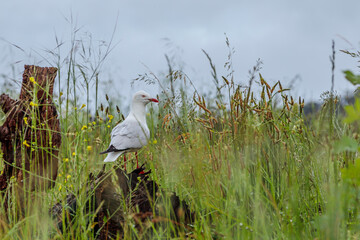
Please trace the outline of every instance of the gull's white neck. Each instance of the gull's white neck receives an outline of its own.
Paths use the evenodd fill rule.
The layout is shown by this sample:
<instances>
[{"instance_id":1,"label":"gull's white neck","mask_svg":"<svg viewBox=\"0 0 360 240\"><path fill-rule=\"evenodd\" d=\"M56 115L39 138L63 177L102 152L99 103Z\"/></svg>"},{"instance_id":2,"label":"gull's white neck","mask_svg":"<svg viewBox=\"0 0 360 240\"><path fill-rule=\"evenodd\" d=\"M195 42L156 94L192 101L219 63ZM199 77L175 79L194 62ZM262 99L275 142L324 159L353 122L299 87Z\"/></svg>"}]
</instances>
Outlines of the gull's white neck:
<instances>
[{"instance_id":1,"label":"gull's white neck","mask_svg":"<svg viewBox=\"0 0 360 240\"><path fill-rule=\"evenodd\" d=\"M146 106L141 102L133 102L131 106L131 110L129 115L131 115L131 114L139 121L146 124Z\"/></svg>"}]
</instances>

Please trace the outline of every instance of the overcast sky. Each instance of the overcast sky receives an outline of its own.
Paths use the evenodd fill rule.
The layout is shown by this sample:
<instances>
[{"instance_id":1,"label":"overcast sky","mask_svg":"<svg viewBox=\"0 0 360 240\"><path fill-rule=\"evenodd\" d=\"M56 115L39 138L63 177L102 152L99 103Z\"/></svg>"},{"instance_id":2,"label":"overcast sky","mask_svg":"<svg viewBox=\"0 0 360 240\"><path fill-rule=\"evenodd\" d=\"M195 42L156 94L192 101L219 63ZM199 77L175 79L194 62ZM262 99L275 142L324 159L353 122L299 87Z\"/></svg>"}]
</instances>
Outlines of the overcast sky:
<instances>
[{"instance_id":1,"label":"overcast sky","mask_svg":"<svg viewBox=\"0 0 360 240\"><path fill-rule=\"evenodd\" d=\"M129 94L140 89L151 91L158 91L144 84L130 85L132 79L147 71L144 65L156 73L166 71L167 67L164 54L175 56L176 61L183 66L184 70L200 90L206 92L212 85L208 84L211 80L209 64L201 49L206 50L212 58L220 75L226 75L223 66L227 59L228 50L225 43L225 32L236 52L233 58L236 82L246 84L248 80L248 71L256 62L259 57L264 63L261 72L264 78L273 83L280 79L285 86L298 75L293 93L309 99L319 99L322 92L330 89L331 75L331 67L329 59L331 52L331 41L336 40L336 70L335 89L340 93L347 89L354 89L344 78L341 71L347 69L359 73L356 60L338 51L341 49L358 50L360 45L360 0L301 0L246 1L234 0L230 1L188 0L175 1L167 0L155 1L119 0L95 1L91 0L33 1L19 0L15 1L0 1L0 75L11 75L11 65L15 65L15 77L20 80L24 64L38 64L44 66L50 65L43 58L48 56L44 50L56 48L55 34L60 41L68 44L71 39L72 28L67 20L72 16L79 30L78 37L90 32L95 46L102 40L109 42L116 26L113 43L118 43L102 66L102 77L105 81L111 76L113 83L110 92L119 94L126 99ZM25 52L14 47L11 43L21 47Z\"/></svg>"}]
</instances>

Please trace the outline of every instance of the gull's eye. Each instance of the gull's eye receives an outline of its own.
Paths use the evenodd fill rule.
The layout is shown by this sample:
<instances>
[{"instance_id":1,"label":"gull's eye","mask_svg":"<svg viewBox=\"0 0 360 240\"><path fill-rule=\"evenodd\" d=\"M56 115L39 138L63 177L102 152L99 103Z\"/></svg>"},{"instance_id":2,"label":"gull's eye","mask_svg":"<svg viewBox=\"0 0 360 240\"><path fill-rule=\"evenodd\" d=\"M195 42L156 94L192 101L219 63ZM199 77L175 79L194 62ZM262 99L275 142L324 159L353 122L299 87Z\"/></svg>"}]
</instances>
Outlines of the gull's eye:
<instances>
[{"instance_id":1,"label":"gull's eye","mask_svg":"<svg viewBox=\"0 0 360 240\"><path fill-rule=\"evenodd\" d=\"M144 98L147 96L143 95L141 96Z\"/></svg>"}]
</instances>

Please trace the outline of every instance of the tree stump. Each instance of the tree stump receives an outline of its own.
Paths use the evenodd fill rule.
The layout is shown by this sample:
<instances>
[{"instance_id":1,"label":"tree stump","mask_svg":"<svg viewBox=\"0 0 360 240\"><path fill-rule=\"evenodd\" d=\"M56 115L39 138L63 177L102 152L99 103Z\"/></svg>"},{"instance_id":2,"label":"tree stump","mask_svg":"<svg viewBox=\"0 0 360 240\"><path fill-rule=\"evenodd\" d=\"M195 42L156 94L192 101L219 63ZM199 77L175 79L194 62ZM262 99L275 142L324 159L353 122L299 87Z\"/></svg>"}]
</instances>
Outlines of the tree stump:
<instances>
[{"instance_id":1,"label":"tree stump","mask_svg":"<svg viewBox=\"0 0 360 240\"><path fill-rule=\"evenodd\" d=\"M82 208L84 216L89 216L88 221L93 221L94 237L99 240L124 238L124 231L123 227L126 219L133 219L140 239L153 239L153 229L151 223L157 228L170 222L175 226L177 231L183 235L192 230L189 224L194 222L194 214L184 200L183 202L175 193L168 193L160 188L160 186L154 181L149 179L151 171L146 171L143 166L134 170L129 174L122 170L118 165L106 172L103 170L95 176L92 172L87 183L87 199L86 207ZM64 231L73 234L76 228L82 227L76 219L78 210L78 198L73 194L68 194L65 201L56 204L50 209L50 213L55 220L59 231ZM170 215L166 211L166 206L169 206ZM126 205L126 211L124 211L124 200ZM63 216L66 216L65 222Z\"/></svg>"},{"instance_id":2,"label":"tree stump","mask_svg":"<svg viewBox=\"0 0 360 240\"><path fill-rule=\"evenodd\" d=\"M8 188L10 179L15 179L17 187L26 188L26 191L43 190L52 187L57 176L58 164L58 149L61 143L60 124L57 118L57 112L55 106L52 101L54 82L58 68L48 67L41 67L30 65L25 65L25 67L20 95L18 100L14 100L6 94L0 95L0 106L7 117L4 123L0 128L0 140L5 166L2 174L0 177L0 190L4 190Z\"/></svg>"}]
</instances>

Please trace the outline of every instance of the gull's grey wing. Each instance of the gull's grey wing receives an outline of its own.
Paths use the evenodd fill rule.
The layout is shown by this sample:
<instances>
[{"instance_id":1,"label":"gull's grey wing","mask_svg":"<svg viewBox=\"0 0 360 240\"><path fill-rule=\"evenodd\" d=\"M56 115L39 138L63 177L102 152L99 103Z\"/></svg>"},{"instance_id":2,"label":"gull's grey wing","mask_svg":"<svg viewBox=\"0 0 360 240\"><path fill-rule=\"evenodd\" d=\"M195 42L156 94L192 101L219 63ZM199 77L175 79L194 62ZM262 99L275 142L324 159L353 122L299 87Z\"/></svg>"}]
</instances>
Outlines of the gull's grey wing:
<instances>
[{"instance_id":1,"label":"gull's grey wing","mask_svg":"<svg viewBox=\"0 0 360 240\"><path fill-rule=\"evenodd\" d=\"M111 141L110 146L112 146L116 149L120 150L131 149L138 149L147 144L149 136L149 130L146 126L142 126L139 122L134 119L130 119L127 121L125 121L119 124L112 130L111 137Z\"/></svg>"}]
</instances>

